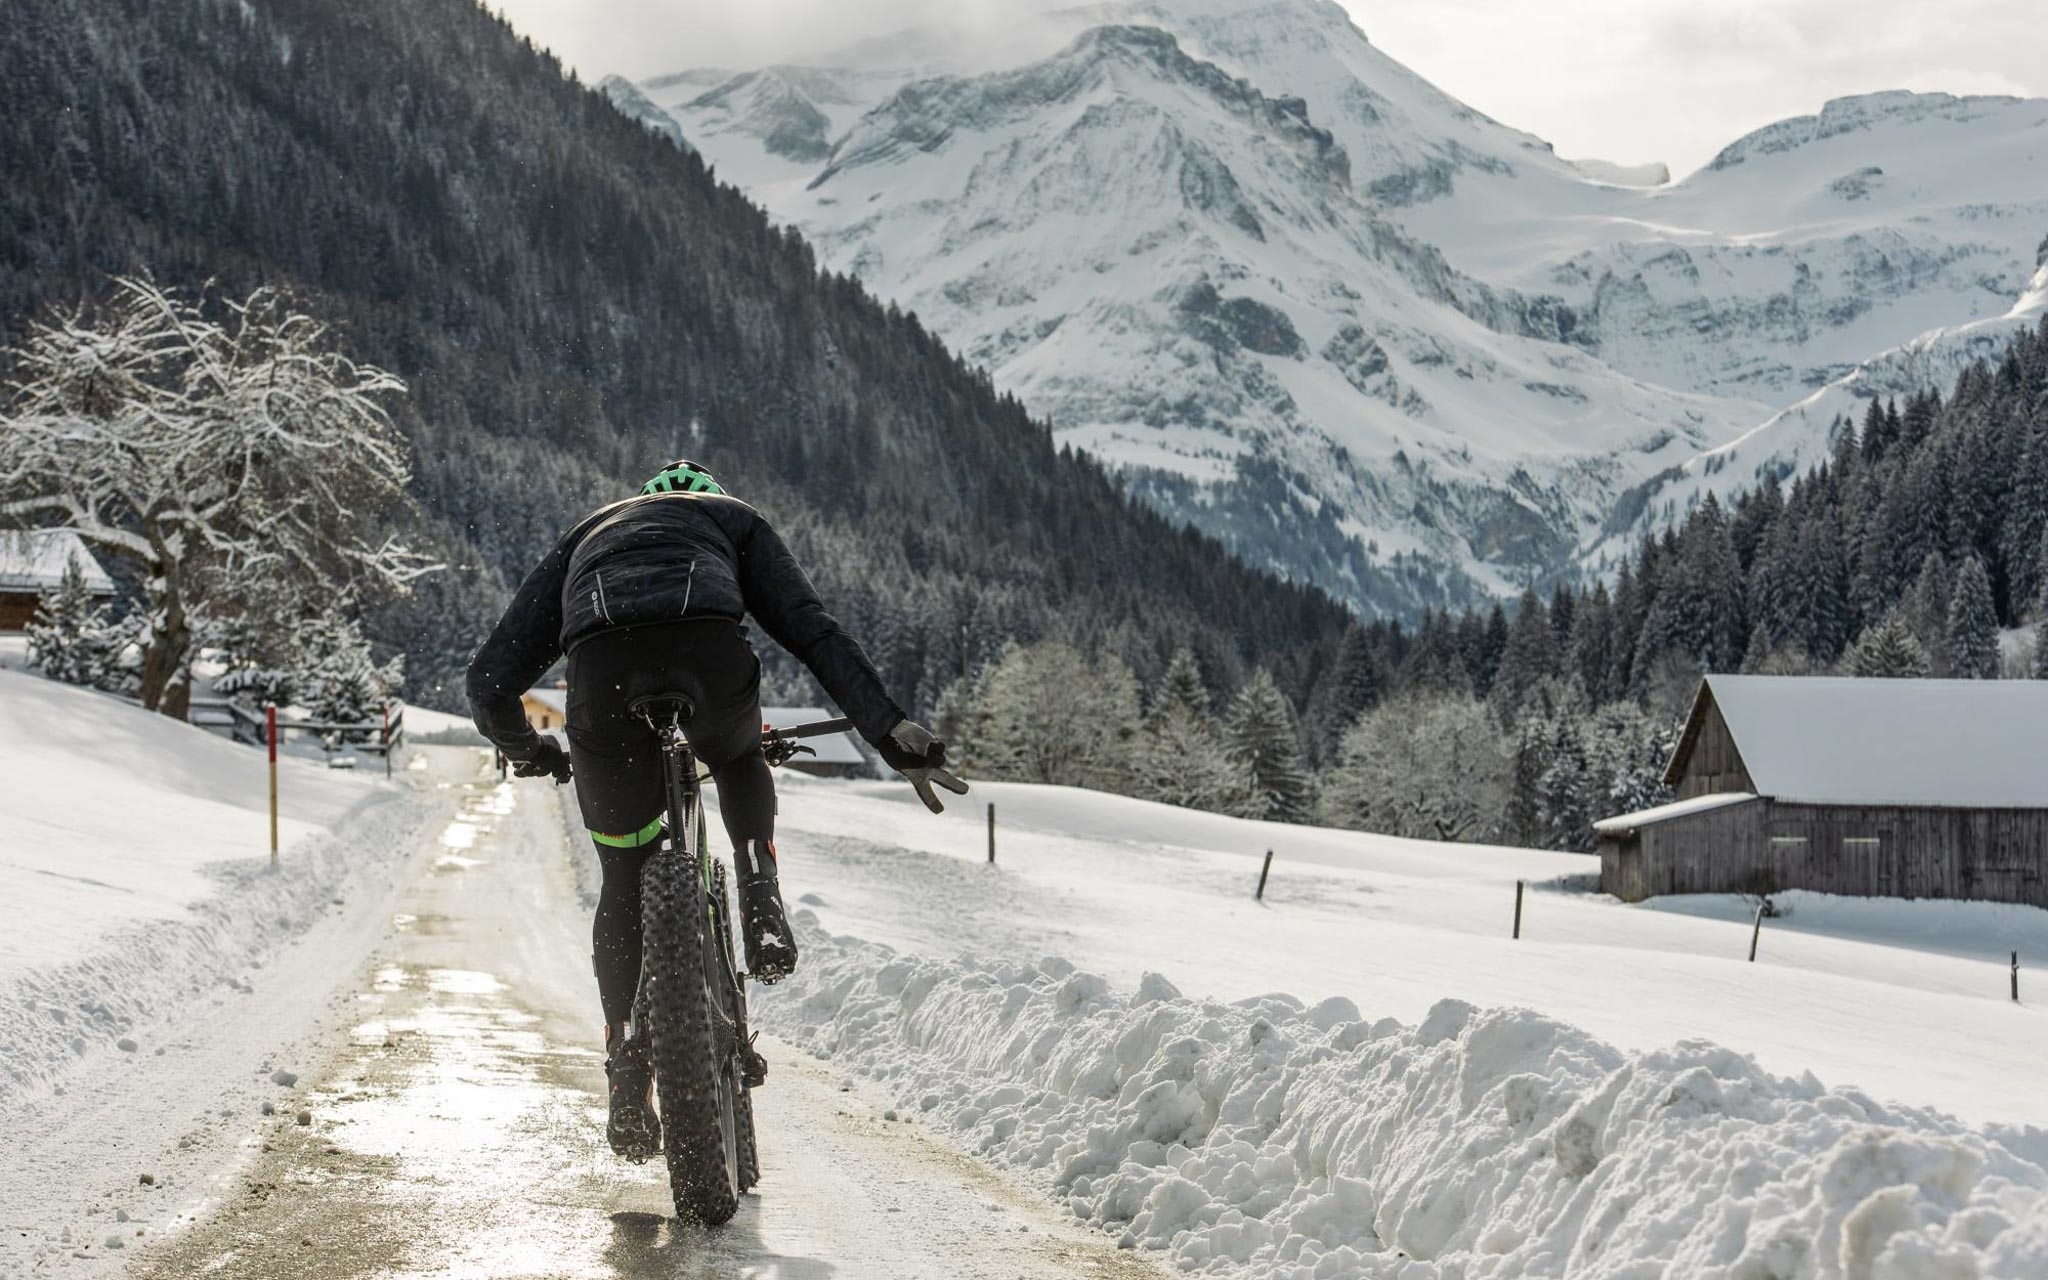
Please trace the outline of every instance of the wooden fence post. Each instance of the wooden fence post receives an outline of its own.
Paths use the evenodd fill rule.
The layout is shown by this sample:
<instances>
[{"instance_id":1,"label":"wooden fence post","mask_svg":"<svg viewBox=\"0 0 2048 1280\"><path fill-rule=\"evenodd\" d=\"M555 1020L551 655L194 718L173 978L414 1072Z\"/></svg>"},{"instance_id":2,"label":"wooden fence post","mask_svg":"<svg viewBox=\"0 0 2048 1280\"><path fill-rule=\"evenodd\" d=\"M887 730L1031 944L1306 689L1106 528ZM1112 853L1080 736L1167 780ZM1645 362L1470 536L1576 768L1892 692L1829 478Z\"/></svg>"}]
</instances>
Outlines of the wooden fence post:
<instances>
[{"instance_id":1,"label":"wooden fence post","mask_svg":"<svg viewBox=\"0 0 2048 1280\"><path fill-rule=\"evenodd\" d=\"M392 745L390 704L388 700L383 703L383 722L381 736L387 781L392 775Z\"/></svg>"},{"instance_id":2,"label":"wooden fence post","mask_svg":"<svg viewBox=\"0 0 2048 1280\"><path fill-rule=\"evenodd\" d=\"M1255 901L1262 901L1273 860L1273 851L1269 848L1265 854L1261 872L1255 893Z\"/></svg>"},{"instance_id":3,"label":"wooden fence post","mask_svg":"<svg viewBox=\"0 0 2048 1280\"><path fill-rule=\"evenodd\" d=\"M1516 884L1514 918L1513 927L1513 939L1520 940L1522 927L1525 881L1518 878Z\"/></svg>"},{"instance_id":4,"label":"wooden fence post","mask_svg":"<svg viewBox=\"0 0 2048 1280\"><path fill-rule=\"evenodd\" d=\"M2011 1000L2017 1003L2020 999L2019 986L2019 977L2020 973L2018 952L2014 949L2011 960Z\"/></svg>"},{"instance_id":5,"label":"wooden fence post","mask_svg":"<svg viewBox=\"0 0 2048 1280\"><path fill-rule=\"evenodd\" d=\"M995 805L992 800L987 806L987 841L988 853L987 860L989 865L996 865L996 812Z\"/></svg>"},{"instance_id":6,"label":"wooden fence post","mask_svg":"<svg viewBox=\"0 0 2048 1280\"><path fill-rule=\"evenodd\" d=\"M265 706L265 736L268 754L269 784L269 824L270 866L274 871L279 863L278 768L278 750L277 709L274 702L267 702Z\"/></svg>"},{"instance_id":7,"label":"wooden fence post","mask_svg":"<svg viewBox=\"0 0 2048 1280\"><path fill-rule=\"evenodd\" d=\"M1755 914L1751 946L1749 952L1749 962L1754 963L1757 957L1760 939L1761 925L1764 918L1768 903L1760 903Z\"/></svg>"}]
</instances>

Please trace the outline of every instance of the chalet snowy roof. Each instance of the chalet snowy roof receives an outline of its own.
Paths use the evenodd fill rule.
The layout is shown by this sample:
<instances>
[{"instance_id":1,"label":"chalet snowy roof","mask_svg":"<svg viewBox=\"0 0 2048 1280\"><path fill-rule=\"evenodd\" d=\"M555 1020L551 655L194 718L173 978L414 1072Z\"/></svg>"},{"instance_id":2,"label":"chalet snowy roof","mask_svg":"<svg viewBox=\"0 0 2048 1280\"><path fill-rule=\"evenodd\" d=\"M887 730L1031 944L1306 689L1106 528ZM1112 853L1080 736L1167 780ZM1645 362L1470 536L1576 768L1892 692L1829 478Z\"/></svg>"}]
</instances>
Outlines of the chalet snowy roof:
<instances>
[{"instance_id":1,"label":"chalet snowy roof","mask_svg":"<svg viewBox=\"0 0 2048 1280\"><path fill-rule=\"evenodd\" d=\"M0 532L0 592L39 592L59 586L68 563L74 555L78 560L89 591L98 594L113 594L115 586L77 533L69 529Z\"/></svg>"},{"instance_id":2,"label":"chalet snowy roof","mask_svg":"<svg viewBox=\"0 0 2048 1280\"><path fill-rule=\"evenodd\" d=\"M1624 834L1635 829L1680 817L1733 805L1755 801L1759 797L1745 791L1703 795L1597 821L1592 826L1600 834Z\"/></svg>"},{"instance_id":3,"label":"chalet snowy roof","mask_svg":"<svg viewBox=\"0 0 2048 1280\"><path fill-rule=\"evenodd\" d=\"M1720 710L1757 794L1783 800L1833 804L1993 808L2048 808L2048 681L2008 680L1874 679L1711 675L1707 676L1683 741L1692 741L1709 696Z\"/></svg>"},{"instance_id":4,"label":"chalet snowy roof","mask_svg":"<svg viewBox=\"0 0 2048 1280\"><path fill-rule=\"evenodd\" d=\"M528 699L559 714L566 714L567 690L550 685L531 688L524 696Z\"/></svg>"},{"instance_id":5,"label":"chalet snowy roof","mask_svg":"<svg viewBox=\"0 0 2048 1280\"><path fill-rule=\"evenodd\" d=\"M803 740L817 754L797 757L803 763L835 765L863 765L866 761L850 736L845 732ZM819 707L764 707L761 712L766 726L777 729L838 718L835 713Z\"/></svg>"}]
</instances>

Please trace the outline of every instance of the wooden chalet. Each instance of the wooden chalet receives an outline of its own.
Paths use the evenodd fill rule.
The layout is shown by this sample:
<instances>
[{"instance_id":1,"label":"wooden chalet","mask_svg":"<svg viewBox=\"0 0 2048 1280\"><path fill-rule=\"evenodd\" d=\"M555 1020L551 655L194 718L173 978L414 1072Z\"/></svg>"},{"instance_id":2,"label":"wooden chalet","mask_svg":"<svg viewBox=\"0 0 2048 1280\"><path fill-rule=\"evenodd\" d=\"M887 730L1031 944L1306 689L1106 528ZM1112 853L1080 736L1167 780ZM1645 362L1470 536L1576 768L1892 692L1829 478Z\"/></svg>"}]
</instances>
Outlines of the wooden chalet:
<instances>
[{"instance_id":1,"label":"wooden chalet","mask_svg":"<svg viewBox=\"0 0 2048 1280\"><path fill-rule=\"evenodd\" d=\"M1801 889L1844 895L1991 900L2048 907L2048 681L1909 680L1709 675L1699 691L1664 778L1679 797L1673 804L1597 822L1603 890L1630 902L1665 894L1774 892Z\"/></svg>"}]
</instances>

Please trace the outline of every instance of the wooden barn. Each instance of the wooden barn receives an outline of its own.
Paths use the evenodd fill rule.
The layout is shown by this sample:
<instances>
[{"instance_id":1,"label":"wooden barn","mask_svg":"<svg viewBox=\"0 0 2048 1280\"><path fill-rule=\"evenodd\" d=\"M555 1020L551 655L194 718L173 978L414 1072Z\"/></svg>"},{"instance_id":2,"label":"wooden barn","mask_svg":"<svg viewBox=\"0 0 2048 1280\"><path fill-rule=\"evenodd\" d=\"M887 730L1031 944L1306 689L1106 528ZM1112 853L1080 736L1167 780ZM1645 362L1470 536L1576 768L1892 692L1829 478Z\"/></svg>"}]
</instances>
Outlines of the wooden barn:
<instances>
[{"instance_id":1,"label":"wooden barn","mask_svg":"<svg viewBox=\"0 0 2048 1280\"><path fill-rule=\"evenodd\" d=\"M1903 680L1710 675L1703 681L1665 776L1679 797L1673 804L1597 822L1603 890L1629 901L1667 894L1811 890L1844 895L1969 899L2048 905L2048 681Z\"/></svg>"}]
</instances>

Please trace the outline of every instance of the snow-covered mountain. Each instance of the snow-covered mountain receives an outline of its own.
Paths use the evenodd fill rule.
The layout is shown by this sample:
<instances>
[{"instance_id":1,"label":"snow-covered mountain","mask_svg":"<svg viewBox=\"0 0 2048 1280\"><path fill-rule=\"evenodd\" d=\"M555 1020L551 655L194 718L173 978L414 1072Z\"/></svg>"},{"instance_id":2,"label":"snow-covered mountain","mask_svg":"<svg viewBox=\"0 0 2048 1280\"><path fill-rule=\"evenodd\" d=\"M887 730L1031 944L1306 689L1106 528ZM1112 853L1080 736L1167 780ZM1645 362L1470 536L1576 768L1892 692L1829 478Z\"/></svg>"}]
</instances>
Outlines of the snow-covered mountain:
<instances>
[{"instance_id":1,"label":"snow-covered mountain","mask_svg":"<svg viewBox=\"0 0 2048 1280\"><path fill-rule=\"evenodd\" d=\"M1656 170L1561 159L1547 143L1470 110L1380 52L1330 0L1115 0L1083 7L1027 6L999 48L965 30L872 41L822 66L679 73L639 87L720 170L813 240L824 262L911 309L1076 444L1125 469L1136 490L1164 509L1226 536L1247 557L1391 611L1507 585L1587 556L1720 449L1820 390L1842 389L1808 417L1876 385L1863 365L1942 326L1995 334L2027 290L2048 233L2048 101L1886 93L1842 101L1735 141L1705 170L1669 185ZM1745 461L1782 466L1798 432L1776 430L1743 445Z\"/></svg>"}]
</instances>

